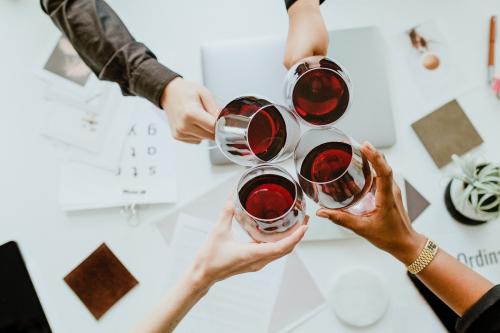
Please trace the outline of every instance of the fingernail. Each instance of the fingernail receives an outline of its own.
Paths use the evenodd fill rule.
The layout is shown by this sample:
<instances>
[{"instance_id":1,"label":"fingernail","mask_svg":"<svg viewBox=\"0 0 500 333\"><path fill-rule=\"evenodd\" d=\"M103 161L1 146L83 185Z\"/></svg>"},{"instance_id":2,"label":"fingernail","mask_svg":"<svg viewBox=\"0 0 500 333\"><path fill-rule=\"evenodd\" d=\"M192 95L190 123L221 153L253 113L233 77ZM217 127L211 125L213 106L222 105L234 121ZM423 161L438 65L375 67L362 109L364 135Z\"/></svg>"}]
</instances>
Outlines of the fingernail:
<instances>
[{"instance_id":1,"label":"fingernail","mask_svg":"<svg viewBox=\"0 0 500 333\"><path fill-rule=\"evenodd\" d=\"M374 150L375 152L375 147L369 142L367 142L365 143L369 150L373 152Z\"/></svg>"},{"instance_id":2,"label":"fingernail","mask_svg":"<svg viewBox=\"0 0 500 333\"><path fill-rule=\"evenodd\" d=\"M319 210L321 211L317 211L316 214L318 217L327 217L328 215L327 216L326 212Z\"/></svg>"}]
</instances>

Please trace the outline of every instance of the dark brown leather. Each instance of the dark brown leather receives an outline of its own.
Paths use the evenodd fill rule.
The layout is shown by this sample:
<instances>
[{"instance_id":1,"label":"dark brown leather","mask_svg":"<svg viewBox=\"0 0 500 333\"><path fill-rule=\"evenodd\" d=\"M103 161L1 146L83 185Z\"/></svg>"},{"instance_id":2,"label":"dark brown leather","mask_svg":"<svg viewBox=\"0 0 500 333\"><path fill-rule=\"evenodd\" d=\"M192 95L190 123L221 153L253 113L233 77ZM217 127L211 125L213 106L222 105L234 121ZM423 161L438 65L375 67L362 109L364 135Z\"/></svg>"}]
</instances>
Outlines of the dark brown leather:
<instances>
[{"instance_id":1,"label":"dark brown leather","mask_svg":"<svg viewBox=\"0 0 500 333\"><path fill-rule=\"evenodd\" d=\"M104 243L63 279L81 300L93 315L97 319L101 318L111 307L129 291L139 283Z\"/></svg>"}]
</instances>

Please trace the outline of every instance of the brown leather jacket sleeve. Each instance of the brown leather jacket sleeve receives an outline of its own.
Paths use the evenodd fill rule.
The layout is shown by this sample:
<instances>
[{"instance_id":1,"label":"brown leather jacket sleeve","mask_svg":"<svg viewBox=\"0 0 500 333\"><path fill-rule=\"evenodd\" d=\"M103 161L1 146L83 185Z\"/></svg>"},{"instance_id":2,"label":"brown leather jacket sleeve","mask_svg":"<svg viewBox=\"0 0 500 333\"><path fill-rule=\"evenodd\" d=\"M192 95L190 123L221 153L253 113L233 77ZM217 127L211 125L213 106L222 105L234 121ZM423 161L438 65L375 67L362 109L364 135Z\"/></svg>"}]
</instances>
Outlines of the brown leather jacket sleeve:
<instances>
[{"instance_id":1,"label":"brown leather jacket sleeve","mask_svg":"<svg viewBox=\"0 0 500 333\"><path fill-rule=\"evenodd\" d=\"M42 8L46 12L58 28L70 41L83 60L100 79L115 82L119 84L124 95L135 95L144 97L159 107L161 96L165 86L179 75L158 62L154 54L143 44L135 40L118 16L106 2L101 0L40 0Z\"/></svg>"}]
</instances>

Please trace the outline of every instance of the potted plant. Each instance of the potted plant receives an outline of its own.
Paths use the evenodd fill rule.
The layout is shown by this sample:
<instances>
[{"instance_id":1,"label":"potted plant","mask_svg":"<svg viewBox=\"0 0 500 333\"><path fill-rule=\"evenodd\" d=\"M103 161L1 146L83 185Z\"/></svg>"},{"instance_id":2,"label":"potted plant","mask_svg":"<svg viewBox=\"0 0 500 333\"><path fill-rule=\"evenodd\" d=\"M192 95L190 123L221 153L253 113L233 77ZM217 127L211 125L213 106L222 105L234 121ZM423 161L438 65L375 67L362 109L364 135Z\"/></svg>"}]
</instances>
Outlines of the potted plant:
<instances>
[{"instance_id":1,"label":"potted plant","mask_svg":"<svg viewBox=\"0 0 500 333\"><path fill-rule=\"evenodd\" d=\"M500 164L496 163L478 163L470 159L461 158L454 154L452 157L455 163L460 167L461 173L454 176L448 185L445 192L445 199L446 207L454 218L459 222L470 225L476 225L484 223L500 217Z\"/></svg>"}]
</instances>

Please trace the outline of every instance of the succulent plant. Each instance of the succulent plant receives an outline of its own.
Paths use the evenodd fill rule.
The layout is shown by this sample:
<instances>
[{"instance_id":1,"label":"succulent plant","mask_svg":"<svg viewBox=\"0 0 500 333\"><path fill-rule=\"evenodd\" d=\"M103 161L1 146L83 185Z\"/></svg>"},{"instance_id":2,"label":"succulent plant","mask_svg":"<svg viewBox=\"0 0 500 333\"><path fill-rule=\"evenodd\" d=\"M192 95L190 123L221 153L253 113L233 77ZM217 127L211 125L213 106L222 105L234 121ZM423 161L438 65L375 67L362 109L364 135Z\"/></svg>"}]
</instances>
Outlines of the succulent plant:
<instances>
[{"instance_id":1,"label":"succulent plant","mask_svg":"<svg viewBox=\"0 0 500 333\"><path fill-rule=\"evenodd\" d=\"M497 216L500 216L500 164L494 163L478 163L471 159L461 158L456 155L452 155L453 161L461 168L461 173L452 177L462 182L464 187L461 197L459 199L464 207L468 202L477 213L483 213Z\"/></svg>"}]
</instances>

